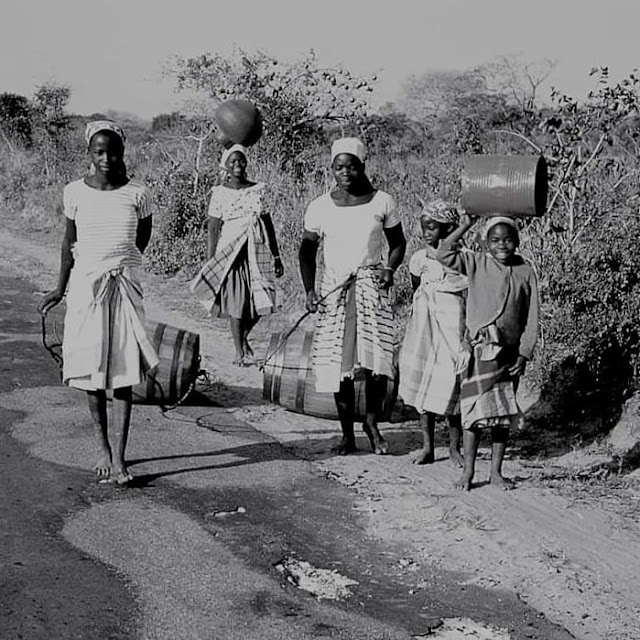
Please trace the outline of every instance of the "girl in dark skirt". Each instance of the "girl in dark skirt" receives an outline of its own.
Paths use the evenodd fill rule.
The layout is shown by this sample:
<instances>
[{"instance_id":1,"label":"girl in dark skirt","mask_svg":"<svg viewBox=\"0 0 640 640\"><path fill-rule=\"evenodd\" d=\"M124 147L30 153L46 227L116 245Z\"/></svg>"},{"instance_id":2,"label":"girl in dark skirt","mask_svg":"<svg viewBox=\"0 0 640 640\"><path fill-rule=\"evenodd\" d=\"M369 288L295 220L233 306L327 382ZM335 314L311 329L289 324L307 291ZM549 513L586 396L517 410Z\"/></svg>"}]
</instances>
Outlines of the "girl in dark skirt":
<instances>
[{"instance_id":1,"label":"girl in dark skirt","mask_svg":"<svg viewBox=\"0 0 640 640\"><path fill-rule=\"evenodd\" d=\"M245 366L253 364L253 352L247 340L249 334L261 316L273 312L276 304L274 277L281 277L284 271L271 217L265 206L265 183L250 181L247 177L247 151L243 146L235 144L223 153L220 163L226 174L225 183L212 189L208 213L208 260L190 285L192 290L202 301L209 312L216 317L229 317L236 353L234 364Z\"/></svg>"}]
</instances>

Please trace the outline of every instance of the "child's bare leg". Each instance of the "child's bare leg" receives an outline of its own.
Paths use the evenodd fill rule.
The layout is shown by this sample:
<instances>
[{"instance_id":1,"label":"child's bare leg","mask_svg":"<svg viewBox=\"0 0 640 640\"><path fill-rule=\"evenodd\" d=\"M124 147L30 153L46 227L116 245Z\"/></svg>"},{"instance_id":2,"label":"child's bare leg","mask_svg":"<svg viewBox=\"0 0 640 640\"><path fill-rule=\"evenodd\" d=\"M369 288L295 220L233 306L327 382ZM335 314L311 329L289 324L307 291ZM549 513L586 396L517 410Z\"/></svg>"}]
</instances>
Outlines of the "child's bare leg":
<instances>
[{"instance_id":1,"label":"child's bare leg","mask_svg":"<svg viewBox=\"0 0 640 640\"><path fill-rule=\"evenodd\" d=\"M423 447L413 460L413 463L421 465L433 463L435 458L434 453L435 423L435 414L427 412L420 414L420 425L423 435Z\"/></svg>"},{"instance_id":2,"label":"child's bare leg","mask_svg":"<svg viewBox=\"0 0 640 640\"><path fill-rule=\"evenodd\" d=\"M236 352L236 357L233 364L241 364L244 353L242 319L230 317L230 327Z\"/></svg>"},{"instance_id":3,"label":"child's bare leg","mask_svg":"<svg viewBox=\"0 0 640 640\"><path fill-rule=\"evenodd\" d=\"M459 490L468 491L471 489L473 479L475 472L475 464L480 434L479 430L475 428L464 429L463 434L464 462L463 471L461 477L453 486Z\"/></svg>"},{"instance_id":4,"label":"child's bare leg","mask_svg":"<svg viewBox=\"0 0 640 640\"><path fill-rule=\"evenodd\" d=\"M334 394L334 397L342 431L342 438L340 444L333 450L339 455L345 455L355 452L357 449L355 442L354 427L355 403L354 386L352 379L346 378L340 382L340 390Z\"/></svg>"},{"instance_id":5,"label":"child's bare leg","mask_svg":"<svg viewBox=\"0 0 640 640\"><path fill-rule=\"evenodd\" d=\"M254 353L253 350L248 342L248 336L251 331L255 326L259 320L259 315L254 317L244 318L242 321L242 342L243 352L244 356L249 357L253 357Z\"/></svg>"},{"instance_id":6,"label":"child's bare leg","mask_svg":"<svg viewBox=\"0 0 640 640\"><path fill-rule=\"evenodd\" d=\"M113 391L112 410L113 459L112 468L112 476L116 483L121 484L125 484L132 479L127 470L124 457L129 431L131 412L131 402L132 392L131 387L123 387Z\"/></svg>"},{"instance_id":7,"label":"child's bare leg","mask_svg":"<svg viewBox=\"0 0 640 640\"><path fill-rule=\"evenodd\" d=\"M462 432L461 419L460 415L448 415L449 431L449 450L450 458L454 465L460 468L464 467L464 462L463 457L460 452L460 448L462 437Z\"/></svg>"},{"instance_id":8,"label":"child's bare leg","mask_svg":"<svg viewBox=\"0 0 640 640\"><path fill-rule=\"evenodd\" d=\"M513 484L511 480L505 479L502 475L502 465L508 437L509 429L500 427L493 427L491 431L492 443L492 453L490 479L490 483L505 490L513 488Z\"/></svg>"},{"instance_id":9,"label":"child's bare leg","mask_svg":"<svg viewBox=\"0 0 640 640\"><path fill-rule=\"evenodd\" d=\"M368 437L373 452L377 455L386 455L388 452L388 444L381 435L378 428L378 418L381 412L383 400L385 396L387 384L387 376L375 376L370 371L366 371L365 384L366 417L362 428Z\"/></svg>"},{"instance_id":10,"label":"child's bare leg","mask_svg":"<svg viewBox=\"0 0 640 640\"><path fill-rule=\"evenodd\" d=\"M106 394L104 390L98 390L94 391L88 391L88 401L90 413L94 423L94 428L97 452L94 468L98 480L105 480L109 478L112 463L111 454L111 450L108 439L108 420Z\"/></svg>"}]
</instances>

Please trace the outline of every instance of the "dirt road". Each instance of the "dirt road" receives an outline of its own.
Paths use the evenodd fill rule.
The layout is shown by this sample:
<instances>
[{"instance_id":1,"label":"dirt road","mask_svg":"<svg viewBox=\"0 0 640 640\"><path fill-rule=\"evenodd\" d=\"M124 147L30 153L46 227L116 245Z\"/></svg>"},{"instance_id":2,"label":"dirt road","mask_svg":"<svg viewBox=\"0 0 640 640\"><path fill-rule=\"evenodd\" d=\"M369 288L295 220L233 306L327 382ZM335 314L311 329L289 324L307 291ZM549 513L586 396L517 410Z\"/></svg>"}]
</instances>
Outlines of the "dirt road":
<instances>
[{"instance_id":1,"label":"dirt road","mask_svg":"<svg viewBox=\"0 0 640 640\"><path fill-rule=\"evenodd\" d=\"M91 483L89 437L83 398L57 385L49 363L42 359L18 376L16 360L3 361L2 418L4 438L10 431L14 454L29 472L33 492L45 496L51 482L56 494L41 500L41 509L55 511L49 530L35 532L96 571L96 599L116 611L119 636L70 635L66 637L268 638L291 637L399 638L420 637L436 626L435 638L637 638L640 532L635 512L616 513L613 504L578 501L537 483L531 469L509 460L506 470L519 478L519 490L503 494L485 485L464 497L449 489L456 474L445 459L428 468L411 466L410 453L417 445L415 425L388 425L384 430L396 454L382 459L365 453L344 459L327 455L329 439L337 432L333 423L289 413L261 402L261 375L256 369L231 369L231 348L224 323L211 323L184 293L183 283L150 277L146 285L149 316L201 332L205 366L218 382L205 391L215 407L186 407L164 419L155 408L137 407L130 455L141 486L129 492L104 491ZM42 290L53 283L58 251L5 235L0 236L0 262L4 274L20 274L39 284L30 289ZM17 353L35 352L39 327L15 322L12 330L23 336L13 343ZM23 614L16 604L33 579L2 585L18 594L5 623ZM16 500L16 527L24 526L26 507L38 500ZM271 327L266 321L255 336L264 348ZM97 617L87 602L82 619L96 625ZM59 562L72 576L83 572L71 561ZM336 601L311 597L303 588L337 597ZM49 590L43 588L30 598L37 602ZM10 491L15 494L15 473L9 473ZM17 287L14 280L1 286L11 292Z\"/></svg>"}]
</instances>

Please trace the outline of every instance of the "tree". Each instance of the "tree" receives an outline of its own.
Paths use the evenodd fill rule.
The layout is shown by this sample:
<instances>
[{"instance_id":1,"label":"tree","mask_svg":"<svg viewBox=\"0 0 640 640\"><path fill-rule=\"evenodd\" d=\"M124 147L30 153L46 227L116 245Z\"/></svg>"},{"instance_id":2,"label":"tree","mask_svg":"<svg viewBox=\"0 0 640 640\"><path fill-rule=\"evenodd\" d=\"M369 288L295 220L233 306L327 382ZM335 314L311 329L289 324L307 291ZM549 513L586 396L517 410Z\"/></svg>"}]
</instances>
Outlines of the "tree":
<instances>
[{"instance_id":1,"label":"tree","mask_svg":"<svg viewBox=\"0 0 640 640\"><path fill-rule=\"evenodd\" d=\"M439 141L442 148L459 153L483 153L487 134L493 129L505 126L511 127L521 116L520 110L509 105L504 95L494 93L488 90L484 78L474 70L463 72L435 72L410 77L405 86L399 104L402 110L421 125L424 135Z\"/></svg>"},{"instance_id":2,"label":"tree","mask_svg":"<svg viewBox=\"0 0 640 640\"><path fill-rule=\"evenodd\" d=\"M67 85L63 85L52 82L48 82L37 87L33 99L34 118L36 134L43 151L45 176L50 179L55 177L67 140L66 135L70 125L70 119L66 111L71 94L71 88Z\"/></svg>"},{"instance_id":3,"label":"tree","mask_svg":"<svg viewBox=\"0 0 640 640\"><path fill-rule=\"evenodd\" d=\"M175 129L185 121L185 116L179 112L175 111L171 113L165 113L159 114L153 117L151 125L151 129L153 133Z\"/></svg>"},{"instance_id":4,"label":"tree","mask_svg":"<svg viewBox=\"0 0 640 640\"><path fill-rule=\"evenodd\" d=\"M557 65L557 61L547 58L530 61L526 61L521 54L500 56L488 64L477 67L474 72L483 79L486 90L504 96L509 103L513 104L526 111L531 111L536 107L540 87L546 82Z\"/></svg>"},{"instance_id":5,"label":"tree","mask_svg":"<svg viewBox=\"0 0 640 640\"><path fill-rule=\"evenodd\" d=\"M399 102L400 109L413 119L425 123L449 114L459 101L464 98L473 95L485 93L486 88L482 78L474 72L444 71L409 76L402 89L402 96Z\"/></svg>"},{"instance_id":6,"label":"tree","mask_svg":"<svg viewBox=\"0 0 640 640\"><path fill-rule=\"evenodd\" d=\"M264 136L269 145L278 152L283 166L294 166L311 144L324 141L323 124L334 120L346 128L355 125L368 109L368 95L373 89L374 78L368 79L360 78L341 68L322 68L313 50L298 62L284 63L261 51L251 53L238 49L230 56L209 53L191 58L178 58L168 73L174 77L179 90L195 92L196 98L190 105L198 104L199 117L213 125L215 108L225 99L240 98L251 100L262 113L265 129Z\"/></svg>"},{"instance_id":7,"label":"tree","mask_svg":"<svg viewBox=\"0 0 640 640\"><path fill-rule=\"evenodd\" d=\"M30 146L32 139L32 113L29 101L26 97L12 93L2 93L0 96L0 135L11 151L12 150L15 143Z\"/></svg>"}]
</instances>

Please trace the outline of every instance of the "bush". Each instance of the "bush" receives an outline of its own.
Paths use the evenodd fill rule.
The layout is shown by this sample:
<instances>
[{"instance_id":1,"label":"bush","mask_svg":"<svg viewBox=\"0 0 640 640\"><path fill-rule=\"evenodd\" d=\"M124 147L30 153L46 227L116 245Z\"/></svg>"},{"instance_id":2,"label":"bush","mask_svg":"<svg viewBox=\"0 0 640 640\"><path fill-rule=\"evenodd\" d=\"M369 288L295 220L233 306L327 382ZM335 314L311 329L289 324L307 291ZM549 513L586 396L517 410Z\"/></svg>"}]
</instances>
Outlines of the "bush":
<instances>
[{"instance_id":1,"label":"bush","mask_svg":"<svg viewBox=\"0 0 640 640\"><path fill-rule=\"evenodd\" d=\"M187 276L193 275L206 256L207 241L206 214L208 203L208 193L213 182L212 175L202 176L195 194L193 175L182 172L170 172L164 179L148 182L153 192L153 206L159 211L154 220L154 230L150 244L145 254L147 262L155 272L170 276L182 270Z\"/></svg>"}]
</instances>

